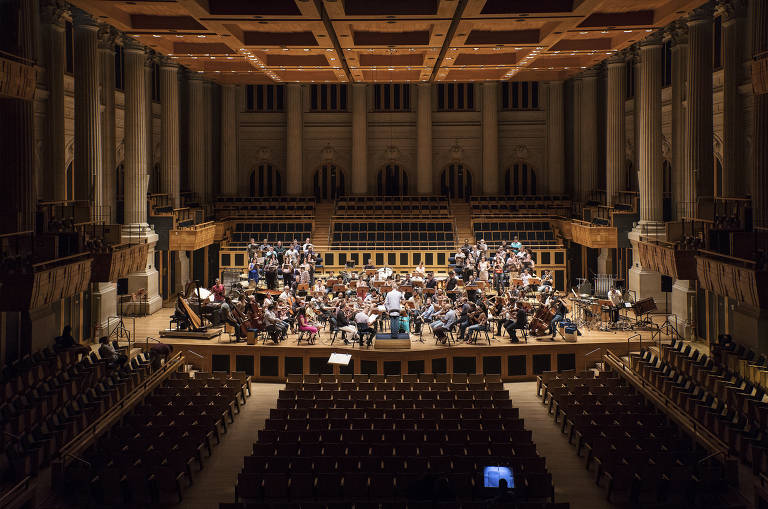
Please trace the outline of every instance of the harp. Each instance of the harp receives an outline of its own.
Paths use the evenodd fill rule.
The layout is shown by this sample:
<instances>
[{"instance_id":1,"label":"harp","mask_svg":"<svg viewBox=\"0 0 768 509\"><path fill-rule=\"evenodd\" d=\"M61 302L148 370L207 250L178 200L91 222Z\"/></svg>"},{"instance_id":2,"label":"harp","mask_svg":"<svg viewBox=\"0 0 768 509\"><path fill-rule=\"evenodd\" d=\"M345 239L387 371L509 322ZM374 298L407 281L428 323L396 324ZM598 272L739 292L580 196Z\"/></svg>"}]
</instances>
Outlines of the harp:
<instances>
[{"instance_id":1,"label":"harp","mask_svg":"<svg viewBox=\"0 0 768 509\"><path fill-rule=\"evenodd\" d=\"M189 281L186 286L183 297L179 295L179 300L192 329L197 330L204 329L202 321L202 301L198 298L199 305L197 314L190 304L189 299L195 294L195 290L198 290L197 295L199 295L199 283L196 281Z\"/></svg>"}]
</instances>

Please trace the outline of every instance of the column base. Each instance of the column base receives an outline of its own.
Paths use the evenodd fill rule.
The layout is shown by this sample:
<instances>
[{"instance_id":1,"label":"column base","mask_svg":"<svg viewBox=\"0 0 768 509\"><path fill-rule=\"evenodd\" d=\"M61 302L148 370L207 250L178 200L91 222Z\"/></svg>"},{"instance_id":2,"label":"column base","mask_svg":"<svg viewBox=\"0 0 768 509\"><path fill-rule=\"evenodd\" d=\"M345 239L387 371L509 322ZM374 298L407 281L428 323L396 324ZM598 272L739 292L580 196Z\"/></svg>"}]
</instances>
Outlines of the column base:
<instances>
[{"instance_id":1,"label":"column base","mask_svg":"<svg viewBox=\"0 0 768 509\"><path fill-rule=\"evenodd\" d=\"M138 315L151 314L159 310L162 306L162 299L159 294L159 274L155 267L154 247L158 240L158 235L146 225L140 224L134 224L124 227L123 240L135 242L145 240L149 245L145 269L128 275L128 293L135 293L141 289L146 290L146 298L138 302L127 302L122 305L122 312L126 315Z\"/></svg>"},{"instance_id":2,"label":"column base","mask_svg":"<svg viewBox=\"0 0 768 509\"><path fill-rule=\"evenodd\" d=\"M691 281L685 280L676 280L672 286L671 299L671 313L677 317L677 332L687 340L695 340L695 325L694 321L695 315L695 301L696 293L695 288Z\"/></svg>"},{"instance_id":3,"label":"column base","mask_svg":"<svg viewBox=\"0 0 768 509\"><path fill-rule=\"evenodd\" d=\"M611 249L607 248L600 248L599 254L597 258L597 270L598 274L613 274L613 259Z\"/></svg>"},{"instance_id":4,"label":"column base","mask_svg":"<svg viewBox=\"0 0 768 509\"><path fill-rule=\"evenodd\" d=\"M645 270L638 266L634 266L629 270L628 277L628 288L635 292L636 301L648 298L653 298L658 310L662 312L667 312L665 305L667 301L665 293L661 289L661 274L657 272Z\"/></svg>"},{"instance_id":5,"label":"column base","mask_svg":"<svg viewBox=\"0 0 768 509\"><path fill-rule=\"evenodd\" d=\"M111 331L109 327L115 327L116 321L109 318L117 315L117 287L116 283L108 282L106 283L96 283L92 292L94 315L93 320L95 325L100 328L100 332L97 332L97 336L109 335ZM93 339L98 340L98 336Z\"/></svg>"}]
</instances>

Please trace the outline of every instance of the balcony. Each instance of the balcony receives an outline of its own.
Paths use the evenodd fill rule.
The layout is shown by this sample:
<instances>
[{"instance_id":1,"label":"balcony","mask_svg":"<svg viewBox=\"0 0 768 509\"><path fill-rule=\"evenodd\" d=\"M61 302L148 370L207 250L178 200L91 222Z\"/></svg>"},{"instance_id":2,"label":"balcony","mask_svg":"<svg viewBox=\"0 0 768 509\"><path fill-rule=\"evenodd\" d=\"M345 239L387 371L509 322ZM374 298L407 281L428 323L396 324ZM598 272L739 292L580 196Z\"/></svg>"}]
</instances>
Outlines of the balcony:
<instances>
[{"instance_id":1,"label":"balcony","mask_svg":"<svg viewBox=\"0 0 768 509\"><path fill-rule=\"evenodd\" d=\"M705 250L699 250L696 260L696 267L699 283L702 288L723 296L742 302L757 308L768 308L768 271L760 268L756 262Z\"/></svg>"},{"instance_id":2,"label":"balcony","mask_svg":"<svg viewBox=\"0 0 768 509\"><path fill-rule=\"evenodd\" d=\"M696 255L696 250L683 249L676 243L666 242L660 241L656 242L646 241L640 241L637 245L642 267L668 276L680 280L697 280Z\"/></svg>"},{"instance_id":3,"label":"balcony","mask_svg":"<svg viewBox=\"0 0 768 509\"><path fill-rule=\"evenodd\" d=\"M573 242L591 248L617 248L618 242L618 237L617 228L613 226L599 226L586 221L575 220L569 221L561 221L561 231L566 238L570 238Z\"/></svg>"},{"instance_id":4,"label":"balcony","mask_svg":"<svg viewBox=\"0 0 768 509\"><path fill-rule=\"evenodd\" d=\"M175 251L193 251L211 245L214 241L216 230L216 224L211 221L190 226L182 229L174 229L169 231L168 246L168 250Z\"/></svg>"},{"instance_id":5,"label":"balcony","mask_svg":"<svg viewBox=\"0 0 768 509\"><path fill-rule=\"evenodd\" d=\"M93 254L93 261L91 273L91 282L102 282L117 281L117 279L123 278L132 273L143 271L146 267L149 245L145 242L132 244L128 243L120 244L109 246L108 251Z\"/></svg>"}]
</instances>

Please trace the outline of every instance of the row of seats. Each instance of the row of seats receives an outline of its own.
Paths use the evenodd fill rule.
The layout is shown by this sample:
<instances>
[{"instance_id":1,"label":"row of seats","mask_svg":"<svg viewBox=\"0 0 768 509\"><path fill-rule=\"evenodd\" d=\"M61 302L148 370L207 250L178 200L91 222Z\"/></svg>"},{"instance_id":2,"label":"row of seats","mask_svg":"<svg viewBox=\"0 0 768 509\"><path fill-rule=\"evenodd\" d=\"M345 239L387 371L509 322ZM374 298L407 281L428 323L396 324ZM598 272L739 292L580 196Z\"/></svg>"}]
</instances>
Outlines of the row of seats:
<instances>
[{"instance_id":1,"label":"row of seats","mask_svg":"<svg viewBox=\"0 0 768 509\"><path fill-rule=\"evenodd\" d=\"M61 353L46 349L30 369L23 370L6 382L4 389L5 400L0 407L0 425L2 429L0 460L0 478L7 482L17 482L27 476L34 476L55 457L59 450L142 382L148 374L148 358L139 356L119 368L114 367L94 352L76 359L80 354L72 350Z\"/></svg>"},{"instance_id":2,"label":"row of seats","mask_svg":"<svg viewBox=\"0 0 768 509\"><path fill-rule=\"evenodd\" d=\"M625 502L635 505L657 504L693 507L727 507L728 491L721 464L711 458L654 407L650 405L614 372L587 372L545 373L538 380L538 389L544 403L548 404L556 422L560 419L561 431L568 436L569 444L576 438L576 452L579 456L585 450L587 470L594 465L597 485L606 480L609 502L621 493Z\"/></svg>"},{"instance_id":3,"label":"row of seats","mask_svg":"<svg viewBox=\"0 0 768 509\"><path fill-rule=\"evenodd\" d=\"M71 462L66 471L66 499L80 506L139 507L182 502L184 489L192 484L194 475L202 469L231 422L250 393L249 377L242 373L198 373L192 378L186 373L175 373L139 405L86 452L83 460Z\"/></svg>"},{"instance_id":4,"label":"row of seats","mask_svg":"<svg viewBox=\"0 0 768 509\"><path fill-rule=\"evenodd\" d=\"M404 250L415 249L452 249L455 244L455 237L453 233L401 232L379 232L377 233L333 233L332 238L332 249L349 249L353 248L362 249L392 248L395 243L398 249Z\"/></svg>"},{"instance_id":5,"label":"row of seats","mask_svg":"<svg viewBox=\"0 0 768 509\"><path fill-rule=\"evenodd\" d=\"M497 374L440 373L421 373L419 374L403 374L395 375L373 374L292 374L287 376L287 383L292 384L323 383L321 384L346 383L353 382L357 384L368 382L379 383L409 383L422 382L455 383L494 384L502 382L501 375ZM290 384L285 388L291 388ZM314 390L314 387L309 387Z\"/></svg>"},{"instance_id":6,"label":"row of seats","mask_svg":"<svg viewBox=\"0 0 768 509\"><path fill-rule=\"evenodd\" d=\"M251 233L255 234L268 233L295 233L297 234L305 232L307 234L311 233L312 227L312 222L268 222L261 221L257 222L239 222L234 224L234 233ZM300 241L305 240L301 237ZM260 241L260 238L255 239Z\"/></svg>"},{"instance_id":7,"label":"row of seats","mask_svg":"<svg viewBox=\"0 0 768 509\"><path fill-rule=\"evenodd\" d=\"M315 201L315 197L287 196L253 197L241 196L221 196L217 198L217 204L227 204L231 203L238 204L281 204L306 205L314 205Z\"/></svg>"},{"instance_id":8,"label":"row of seats","mask_svg":"<svg viewBox=\"0 0 768 509\"><path fill-rule=\"evenodd\" d=\"M768 403L764 402L766 394L762 389L741 378L725 372L723 368L681 341L677 341L663 350L663 358L647 350L630 358L634 369L693 418L728 445L729 449L742 460L752 465L755 473L768 473L766 469L768 442L763 423L768 412Z\"/></svg>"},{"instance_id":9,"label":"row of seats","mask_svg":"<svg viewBox=\"0 0 768 509\"><path fill-rule=\"evenodd\" d=\"M473 196L471 199L471 203L481 205L498 203L499 204L532 201L550 202L563 201L569 201L570 197L567 195L499 195L497 196Z\"/></svg>"},{"instance_id":10,"label":"row of seats","mask_svg":"<svg viewBox=\"0 0 768 509\"><path fill-rule=\"evenodd\" d=\"M482 468L490 463L512 466L523 501L553 502L554 490L544 459L538 455L532 437L512 405L507 391L499 390L489 402L500 401L505 409L395 408L397 401L419 402L424 394L433 395L446 403L473 402L478 393L490 394L484 388L467 392L473 399L456 399L457 394L448 390L413 390L414 385L439 383L443 389L454 383L466 388L470 382L480 385L500 383L499 377L472 376L443 374L440 382L434 382L434 375L401 375L386 377L379 375L298 375L290 377L285 390L280 391L277 409L272 409L251 455L245 458L236 489L236 500L252 503L288 499L299 505L305 502L327 504L343 499L349 506L359 507L356 501L379 504L385 501L409 505L419 492L432 503L434 478L445 479L442 500L455 502L454 508L465 502L489 500L494 494L483 489ZM369 402L373 404L344 408L294 408L299 401L320 402ZM293 404L293 408L281 408L281 402ZM374 390L359 390L361 384ZM385 399L367 399L380 394Z\"/></svg>"},{"instance_id":11,"label":"row of seats","mask_svg":"<svg viewBox=\"0 0 768 509\"><path fill-rule=\"evenodd\" d=\"M335 222L333 226L333 232L454 232L453 224L449 222L440 222L428 221L418 222L370 222Z\"/></svg>"}]
</instances>

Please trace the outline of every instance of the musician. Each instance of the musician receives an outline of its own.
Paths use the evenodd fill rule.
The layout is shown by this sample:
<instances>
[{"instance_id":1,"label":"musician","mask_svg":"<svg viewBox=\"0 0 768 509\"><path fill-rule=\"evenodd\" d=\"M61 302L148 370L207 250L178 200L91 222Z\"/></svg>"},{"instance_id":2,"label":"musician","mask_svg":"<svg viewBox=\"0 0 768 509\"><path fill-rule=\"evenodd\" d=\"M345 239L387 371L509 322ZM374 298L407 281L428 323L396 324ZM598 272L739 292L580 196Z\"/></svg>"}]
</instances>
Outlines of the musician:
<instances>
[{"instance_id":1,"label":"musician","mask_svg":"<svg viewBox=\"0 0 768 509\"><path fill-rule=\"evenodd\" d=\"M364 270L368 270L375 269L375 265L373 264L373 260L370 258L368 258L365 265L364 266Z\"/></svg>"},{"instance_id":2,"label":"musician","mask_svg":"<svg viewBox=\"0 0 768 509\"><path fill-rule=\"evenodd\" d=\"M268 262L265 258L265 278L268 289L272 290L276 289L277 283L277 259L273 256L268 258Z\"/></svg>"},{"instance_id":3,"label":"musician","mask_svg":"<svg viewBox=\"0 0 768 509\"><path fill-rule=\"evenodd\" d=\"M348 317L351 313L351 310L343 300L340 300L335 317L336 321L336 328L340 331L350 334L352 337L352 341L357 340L359 336L357 328L354 323L350 322ZM350 344L350 342L345 336L344 340L344 344Z\"/></svg>"},{"instance_id":4,"label":"musician","mask_svg":"<svg viewBox=\"0 0 768 509\"><path fill-rule=\"evenodd\" d=\"M219 303L224 302L225 298L225 288L218 278L216 278L214 284L211 288L211 291L214 297L214 301Z\"/></svg>"},{"instance_id":5,"label":"musician","mask_svg":"<svg viewBox=\"0 0 768 509\"><path fill-rule=\"evenodd\" d=\"M318 327L310 323L306 315L306 308L302 307L298 309L297 315L297 319L298 327L299 331L307 331L311 334L307 340L308 344L314 344L318 334Z\"/></svg>"},{"instance_id":6,"label":"musician","mask_svg":"<svg viewBox=\"0 0 768 509\"><path fill-rule=\"evenodd\" d=\"M481 239L477 246L477 248L480 252L480 253L484 255L488 249L488 247L484 239Z\"/></svg>"},{"instance_id":7,"label":"musician","mask_svg":"<svg viewBox=\"0 0 768 509\"><path fill-rule=\"evenodd\" d=\"M293 266L295 266L298 264L299 256L299 252L295 243L290 245L288 249L285 252L283 256L284 264L286 261Z\"/></svg>"},{"instance_id":8,"label":"musician","mask_svg":"<svg viewBox=\"0 0 768 509\"><path fill-rule=\"evenodd\" d=\"M475 344L477 341L477 336L474 336L474 333L488 330L488 316L482 308L478 306L472 318L474 323L466 329L466 333L467 341L471 341Z\"/></svg>"},{"instance_id":9,"label":"musician","mask_svg":"<svg viewBox=\"0 0 768 509\"><path fill-rule=\"evenodd\" d=\"M251 237L247 246L248 259L251 260L255 258L259 249L259 247L256 243L254 238L252 237Z\"/></svg>"},{"instance_id":10,"label":"musician","mask_svg":"<svg viewBox=\"0 0 768 509\"><path fill-rule=\"evenodd\" d=\"M357 328L357 330L360 335L360 344L362 345L366 335L368 335L366 343L366 346L370 347L374 338L376 333L374 328L369 325L371 309L370 307L360 308L354 318Z\"/></svg>"},{"instance_id":11,"label":"musician","mask_svg":"<svg viewBox=\"0 0 768 509\"><path fill-rule=\"evenodd\" d=\"M552 290L552 276L550 271L546 270L542 276L541 280L541 284L538 288L538 292L547 293Z\"/></svg>"},{"instance_id":12,"label":"musician","mask_svg":"<svg viewBox=\"0 0 768 509\"><path fill-rule=\"evenodd\" d=\"M619 313L620 307L624 302L622 293L615 285L612 286L607 295L611 303L611 311L610 309L611 322L619 322Z\"/></svg>"},{"instance_id":13,"label":"musician","mask_svg":"<svg viewBox=\"0 0 768 509\"><path fill-rule=\"evenodd\" d=\"M447 301L443 307L443 312L438 317L438 319L431 323L430 326L437 340L446 345L447 333L457 321L457 316L455 311Z\"/></svg>"},{"instance_id":14,"label":"musician","mask_svg":"<svg viewBox=\"0 0 768 509\"><path fill-rule=\"evenodd\" d=\"M399 332L400 324L400 315L401 303L403 299L403 294L396 288L394 288L388 292L385 298L384 303L385 308L390 317L390 332L393 338L395 338Z\"/></svg>"},{"instance_id":15,"label":"musician","mask_svg":"<svg viewBox=\"0 0 768 509\"><path fill-rule=\"evenodd\" d=\"M517 337L516 330L521 329L525 329L527 326L527 315L526 311L522 307L518 307L515 311L515 318L514 325L508 328L507 330L510 335L510 343L520 343Z\"/></svg>"},{"instance_id":16,"label":"musician","mask_svg":"<svg viewBox=\"0 0 768 509\"><path fill-rule=\"evenodd\" d=\"M220 320L232 326L234 330L237 342L244 341L240 329L240 323L236 319L233 314L231 310L232 303L229 298L225 298L225 302L222 303L219 309Z\"/></svg>"},{"instance_id":17,"label":"musician","mask_svg":"<svg viewBox=\"0 0 768 509\"><path fill-rule=\"evenodd\" d=\"M510 248L514 254L517 254L522 247L522 245L519 241L518 236L514 236L513 240L510 244Z\"/></svg>"},{"instance_id":18,"label":"musician","mask_svg":"<svg viewBox=\"0 0 768 509\"><path fill-rule=\"evenodd\" d=\"M414 332L418 335L421 331L422 324L427 323L431 319L435 312L435 308L432 302L432 298L427 298L425 305L422 308L418 314L417 312L414 322Z\"/></svg>"},{"instance_id":19,"label":"musician","mask_svg":"<svg viewBox=\"0 0 768 509\"><path fill-rule=\"evenodd\" d=\"M423 262L422 262L415 268L414 272L423 278L426 274L426 270Z\"/></svg>"},{"instance_id":20,"label":"musician","mask_svg":"<svg viewBox=\"0 0 768 509\"><path fill-rule=\"evenodd\" d=\"M437 281L434 277L434 274L435 273L431 272L427 274L427 279L425 283L425 288L434 289L435 289L437 285Z\"/></svg>"},{"instance_id":21,"label":"musician","mask_svg":"<svg viewBox=\"0 0 768 509\"><path fill-rule=\"evenodd\" d=\"M463 340L465 331L468 326L471 325L471 317L475 310L475 305L467 299L463 298L459 301L460 306L461 304L459 319L458 318L459 331L458 340Z\"/></svg>"},{"instance_id":22,"label":"musician","mask_svg":"<svg viewBox=\"0 0 768 509\"><path fill-rule=\"evenodd\" d=\"M281 266L284 262L284 254L286 250L283 246L282 241L278 241L274 249L275 254L278 260L278 262Z\"/></svg>"},{"instance_id":23,"label":"musician","mask_svg":"<svg viewBox=\"0 0 768 509\"><path fill-rule=\"evenodd\" d=\"M490 263L486 259L484 254L481 254L480 259L477 265L478 273L478 279L481 281L488 281L489 277L489 273Z\"/></svg>"},{"instance_id":24,"label":"musician","mask_svg":"<svg viewBox=\"0 0 768 509\"><path fill-rule=\"evenodd\" d=\"M287 323L279 319L275 314L276 310L275 304L271 304L264 310L264 323L267 332L270 336L271 340L277 345L281 340L285 338L288 327Z\"/></svg>"},{"instance_id":25,"label":"musician","mask_svg":"<svg viewBox=\"0 0 768 509\"><path fill-rule=\"evenodd\" d=\"M549 330L551 334L552 339L554 339L556 335L557 330L557 326L564 318L567 313L567 309L564 303L559 299L556 296L554 302L555 315L550 323Z\"/></svg>"},{"instance_id":26,"label":"musician","mask_svg":"<svg viewBox=\"0 0 768 509\"><path fill-rule=\"evenodd\" d=\"M285 261L282 263L281 270L284 285L290 287L293 285L294 273L294 269L291 263L283 257Z\"/></svg>"}]
</instances>

